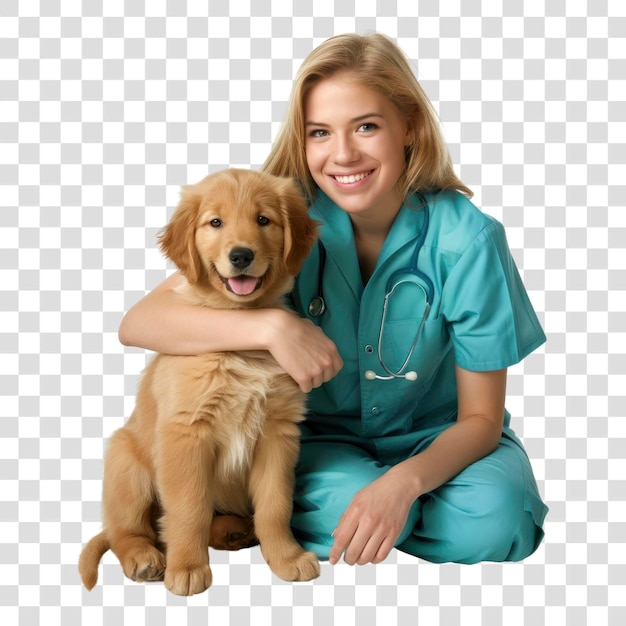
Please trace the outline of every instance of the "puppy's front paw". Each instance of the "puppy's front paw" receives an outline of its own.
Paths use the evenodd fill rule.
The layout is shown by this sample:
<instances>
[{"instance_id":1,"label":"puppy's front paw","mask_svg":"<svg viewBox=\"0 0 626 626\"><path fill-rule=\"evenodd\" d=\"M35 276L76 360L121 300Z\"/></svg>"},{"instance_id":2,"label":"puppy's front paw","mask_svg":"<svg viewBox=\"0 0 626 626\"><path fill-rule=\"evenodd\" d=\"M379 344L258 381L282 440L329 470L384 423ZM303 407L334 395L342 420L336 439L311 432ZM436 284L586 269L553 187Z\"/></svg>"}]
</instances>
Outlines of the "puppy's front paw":
<instances>
[{"instance_id":1,"label":"puppy's front paw","mask_svg":"<svg viewBox=\"0 0 626 626\"><path fill-rule=\"evenodd\" d=\"M165 585L169 591L177 595L188 596L201 593L208 589L212 583L212 573L208 563L197 567L181 568L167 567L165 573Z\"/></svg>"},{"instance_id":2,"label":"puppy's front paw","mask_svg":"<svg viewBox=\"0 0 626 626\"><path fill-rule=\"evenodd\" d=\"M309 581L317 578L320 574L320 566L316 555L312 552L308 552L302 551L292 556L281 559L275 559L268 563L272 571L280 578L287 581Z\"/></svg>"}]
</instances>

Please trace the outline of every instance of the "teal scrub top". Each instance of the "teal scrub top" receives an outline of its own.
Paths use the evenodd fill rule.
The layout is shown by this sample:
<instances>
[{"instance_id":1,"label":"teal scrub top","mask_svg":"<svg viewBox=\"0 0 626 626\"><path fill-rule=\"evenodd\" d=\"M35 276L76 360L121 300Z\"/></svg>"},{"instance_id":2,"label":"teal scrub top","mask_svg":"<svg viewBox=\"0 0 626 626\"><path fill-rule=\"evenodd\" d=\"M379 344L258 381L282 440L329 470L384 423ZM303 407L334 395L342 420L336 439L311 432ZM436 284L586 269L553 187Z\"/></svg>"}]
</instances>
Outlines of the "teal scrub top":
<instances>
[{"instance_id":1,"label":"teal scrub top","mask_svg":"<svg viewBox=\"0 0 626 626\"><path fill-rule=\"evenodd\" d=\"M322 273L322 287L327 309L321 317L311 317L307 307L319 291L320 250L314 247L295 283L291 301L299 314L314 321L337 346L345 366L334 378L310 393L308 422L315 427L364 438L387 438L405 442L407 449L413 444L411 434L439 429L455 421L457 412L455 365L471 371L489 371L505 368L518 362L546 341L544 334L523 285L508 246L503 226L457 192L449 191L412 196L399 211L385 242L374 271L364 287L361 277L350 217L320 191L309 212L313 218L321 222L320 237L326 251ZM418 379L367 380L365 373L368 369L385 376L378 358L378 347L385 295L393 283L392 274L409 269L416 245L422 236L424 240L418 256L418 269L431 279L434 290L430 312L405 371L416 371ZM390 297L381 348L385 364L395 372L404 364L423 316L424 297L421 288L403 284ZM423 204L428 203L430 220L426 233ZM509 428L510 415L505 412L505 433Z\"/></svg>"}]
</instances>

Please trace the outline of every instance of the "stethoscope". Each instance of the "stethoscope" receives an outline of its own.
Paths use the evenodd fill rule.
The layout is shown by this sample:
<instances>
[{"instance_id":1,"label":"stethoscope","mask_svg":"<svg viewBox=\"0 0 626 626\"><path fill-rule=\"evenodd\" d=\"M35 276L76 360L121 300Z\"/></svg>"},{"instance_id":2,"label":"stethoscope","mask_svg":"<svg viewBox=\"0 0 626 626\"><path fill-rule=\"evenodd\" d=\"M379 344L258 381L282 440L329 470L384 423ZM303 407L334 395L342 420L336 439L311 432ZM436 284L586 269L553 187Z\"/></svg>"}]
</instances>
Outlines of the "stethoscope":
<instances>
[{"instance_id":1,"label":"stethoscope","mask_svg":"<svg viewBox=\"0 0 626 626\"><path fill-rule=\"evenodd\" d=\"M424 223L414 250L409 267L398 270L391 275L387 283L383 306L383 310L377 345L377 356L380 364L387 375L379 375L373 370L366 370L364 375L367 380L382 380L405 379L409 381L416 381L418 377L417 372L411 370L405 371L413 355L429 314L434 295L434 286L432 280L418 268L419 254L423 246L429 226L429 210L426 204L423 209L424 213ZM401 285L412 285L421 291L425 299L425 308L416 333L408 353L401 367L395 372L386 365L383 356L383 336L390 301L393 294ZM318 294L309 302L308 313L315 318L321 317L327 310L326 303L323 292L323 277L326 259L326 251L322 241L318 240L319 263L318 270ZM414 281L415 277L419 278L426 286Z\"/></svg>"}]
</instances>

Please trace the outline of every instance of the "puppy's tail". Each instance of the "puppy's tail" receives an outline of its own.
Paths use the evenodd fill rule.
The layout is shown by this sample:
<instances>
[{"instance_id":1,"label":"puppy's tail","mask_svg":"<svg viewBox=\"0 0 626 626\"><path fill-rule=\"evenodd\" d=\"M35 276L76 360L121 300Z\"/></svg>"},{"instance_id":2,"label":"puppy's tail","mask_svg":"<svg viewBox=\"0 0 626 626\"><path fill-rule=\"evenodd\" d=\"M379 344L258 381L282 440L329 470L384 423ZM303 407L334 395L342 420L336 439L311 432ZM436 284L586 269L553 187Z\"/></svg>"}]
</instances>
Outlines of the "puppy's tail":
<instances>
[{"instance_id":1,"label":"puppy's tail","mask_svg":"<svg viewBox=\"0 0 626 626\"><path fill-rule=\"evenodd\" d=\"M81 578L84 585L89 591L96 585L98 577L98 566L102 557L110 548L110 544L105 531L102 532L90 540L86 545L80 555L78 567Z\"/></svg>"}]
</instances>

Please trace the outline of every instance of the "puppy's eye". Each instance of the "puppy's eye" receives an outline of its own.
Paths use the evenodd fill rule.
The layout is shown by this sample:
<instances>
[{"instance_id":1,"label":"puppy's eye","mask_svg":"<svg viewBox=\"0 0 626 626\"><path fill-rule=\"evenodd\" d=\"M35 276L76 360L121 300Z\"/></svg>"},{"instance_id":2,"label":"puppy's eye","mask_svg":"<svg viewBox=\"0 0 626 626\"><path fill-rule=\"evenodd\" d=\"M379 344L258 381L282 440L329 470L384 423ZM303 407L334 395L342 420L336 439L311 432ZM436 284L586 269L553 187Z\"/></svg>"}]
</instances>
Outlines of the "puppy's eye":
<instances>
[{"instance_id":1,"label":"puppy's eye","mask_svg":"<svg viewBox=\"0 0 626 626\"><path fill-rule=\"evenodd\" d=\"M214 218L208 223L211 227L216 228L218 228L222 226L222 221L218 218Z\"/></svg>"},{"instance_id":2,"label":"puppy's eye","mask_svg":"<svg viewBox=\"0 0 626 626\"><path fill-rule=\"evenodd\" d=\"M257 219L259 225L264 226L268 225L270 222L269 218L266 217L262 215L258 217L258 221Z\"/></svg>"}]
</instances>

